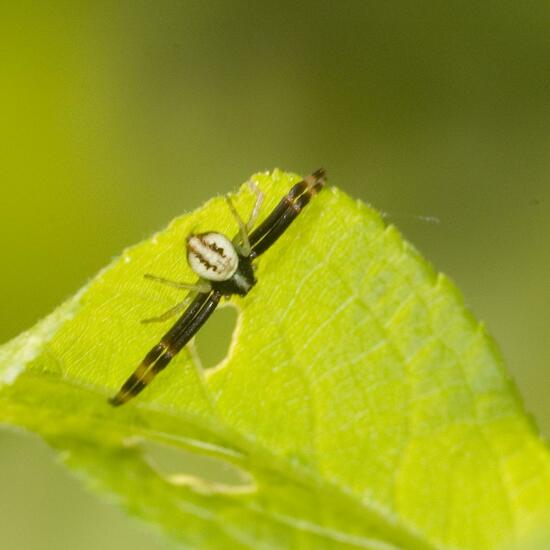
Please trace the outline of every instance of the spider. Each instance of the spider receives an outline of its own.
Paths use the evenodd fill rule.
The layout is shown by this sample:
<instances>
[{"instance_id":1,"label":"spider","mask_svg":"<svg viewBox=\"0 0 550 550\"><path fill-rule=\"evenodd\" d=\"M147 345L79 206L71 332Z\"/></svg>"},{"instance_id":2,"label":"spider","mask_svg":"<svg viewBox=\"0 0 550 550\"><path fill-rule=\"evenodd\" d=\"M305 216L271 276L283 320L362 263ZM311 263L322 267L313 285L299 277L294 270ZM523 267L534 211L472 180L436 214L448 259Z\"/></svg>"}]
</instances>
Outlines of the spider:
<instances>
[{"instance_id":1,"label":"spider","mask_svg":"<svg viewBox=\"0 0 550 550\"><path fill-rule=\"evenodd\" d=\"M116 395L108 400L111 405L120 406L139 394L190 340L213 313L221 299L236 294L244 297L256 284L253 262L276 242L314 195L323 188L326 178L324 169L319 169L293 186L263 222L253 229L258 217L264 194L255 186L251 186L257 197L248 221L244 223L234 206L230 198L226 196L228 206L239 227L238 235L232 240L220 233L210 232L188 235L186 245L188 263L200 280L194 284L181 283L146 273L144 278L197 294L190 302L186 299L159 316L143 320L144 323L164 321L184 311L172 327L146 355L139 366L124 383Z\"/></svg>"}]
</instances>

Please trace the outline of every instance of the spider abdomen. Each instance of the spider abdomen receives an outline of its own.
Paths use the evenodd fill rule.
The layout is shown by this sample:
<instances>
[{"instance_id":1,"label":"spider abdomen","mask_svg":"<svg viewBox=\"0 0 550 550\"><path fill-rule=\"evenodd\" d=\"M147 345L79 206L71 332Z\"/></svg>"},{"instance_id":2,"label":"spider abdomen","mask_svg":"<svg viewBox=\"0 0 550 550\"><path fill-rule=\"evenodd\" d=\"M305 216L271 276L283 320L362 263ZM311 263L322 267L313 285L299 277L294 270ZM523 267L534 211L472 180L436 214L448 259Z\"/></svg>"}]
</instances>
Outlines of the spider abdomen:
<instances>
[{"instance_id":1,"label":"spider abdomen","mask_svg":"<svg viewBox=\"0 0 550 550\"><path fill-rule=\"evenodd\" d=\"M209 233L196 234L190 235L187 240L187 256L189 265L197 275L203 279L211 281L226 281L232 278L239 266L239 256L232 242L224 235L220 233L208 232Z\"/></svg>"}]
</instances>

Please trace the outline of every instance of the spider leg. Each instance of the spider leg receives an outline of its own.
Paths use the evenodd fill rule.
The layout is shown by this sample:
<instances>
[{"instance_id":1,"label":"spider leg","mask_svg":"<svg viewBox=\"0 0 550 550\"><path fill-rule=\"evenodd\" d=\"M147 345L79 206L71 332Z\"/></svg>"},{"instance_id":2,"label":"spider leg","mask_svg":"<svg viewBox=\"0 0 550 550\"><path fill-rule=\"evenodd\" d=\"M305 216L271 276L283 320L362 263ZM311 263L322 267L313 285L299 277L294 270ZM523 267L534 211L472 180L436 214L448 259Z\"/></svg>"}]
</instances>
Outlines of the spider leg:
<instances>
[{"instance_id":1,"label":"spider leg","mask_svg":"<svg viewBox=\"0 0 550 550\"><path fill-rule=\"evenodd\" d=\"M188 304L191 301L187 298L181 302L180 302L173 307L169 309L161 315L141 320L141 323L145 324L157 322L163 322L173 317L185 309Z\"/></svg>"},{"instance_id":2,"label":"spider leg","mask_svg":"<svg viewBox=\"0 0 550 550\"><path fill-rule=\"evenodd\" d=\"M238 244L240 251L245 256L249 255L251 249L247 227L235 207L230 197L226 195L225 199L228 206L233 216L237 222L239 227L239 233L234 240L234 244ZM240 235L240 244L236 243L235 242Z\"/></svg>"},{"instance_id":3,"label":"spider leg","mask_svg":"<svg viewBox=\"0 0 550 550\"><path fill-rule=\"evenodd\" d=\"M249 188L254 192L256 196L256 200L252 211L250 215L249 219L246 224L246 229L249 234L256 223L264 198L264 194L260 189L253 181L249 181L248 184Z\"/></svg>"},{"instance_id":4,"label":"spider leg","mask_svg":"<svg viewBox=\"0 0 550 550\"><path fill-rule=\"evenodd\" d=\"M119 406L125 403L137 395L153 380L155 376L165 368L176 354L184 347L211 315L220 301L221 293L217 292L212 292L208 294L198 294L187 309L169 331L161 338L160 342L149 351L141 363L125 382L115 396L109 399L109 403L114 406Z\"/></svg>"},{"instance_id":5,"label":"spider leg","mask_svg":"<svg viewBox=\"0 0 550 550\"><path fill-rule=\"evenodd\" d=\"M248 220L245 224L244 222L236 209L230 197L226 196L225 198L229 208L239 227L239 234L233 240L234 244L238 244L243 255L248 256L251 251L249 236L251 229L255 224L259 214L263 201L264 195L255 183L249 180L248 187L256 194L256 200ZM240 235L240 243L235 242Z\"/></svg>"},{"instance_id":6,"label":"spider leg","mask_svg":"<svg viewBox=\"0 0 550 550\"><path fill-rule=\"evenodd\" d=\"M144 278L150 280L175 288L182 290L192 291L202 293L206 293L210 292L211 288L210 284L205 281L199 280L199 282L194 284L178 282L148 273L144 274Z\"/></svg>"},{"instance_id":7,"label":"spider leg","mask_svg":"<svg viewBox=\"0 0 550 550\"><path fill-rule=\"evenodd\" d=\"M282 234L289 226L311 199L315 195L323 188L326 178L325 172L322 168L315 172L293 186L290 190L261 224L250 234L249 239L251 246L251 255L252 259L256 258L268 249Z\"/></svg>"}]
</instances>

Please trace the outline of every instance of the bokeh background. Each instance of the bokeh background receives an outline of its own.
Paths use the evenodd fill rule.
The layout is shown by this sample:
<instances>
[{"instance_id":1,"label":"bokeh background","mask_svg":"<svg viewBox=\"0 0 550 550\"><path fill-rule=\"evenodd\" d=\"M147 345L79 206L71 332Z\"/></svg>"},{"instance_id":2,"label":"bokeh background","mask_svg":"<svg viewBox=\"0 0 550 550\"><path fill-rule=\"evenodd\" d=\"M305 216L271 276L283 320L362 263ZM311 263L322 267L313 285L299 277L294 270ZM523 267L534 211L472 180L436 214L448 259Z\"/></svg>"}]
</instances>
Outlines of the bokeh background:
<instances>
[{"instance_id":1,"label":"bokeh background","mask_svg":"<svg viewBox=\"0 0 550 550\"><path fill-rule=\"evenodd\" d=\"M0 8L0 232L2 236L0 341L8 340L45 315L122 250L213 195L233 189L253 172L277 167L306 174L321 165L328 169L331 183L383 210L433 264L456 281L476 315L485 321L496 338L528 407L545 435L550 433L548 312L550 308L550 183L550 5L547 1L377 2L363 0L338 2L152 1L110 2L4 2ZM0 433L0 530L9 550L64 549L167 549L169 544L83 488L73 476L56 463L52 452L32 436L4 429ZM439 224L424 220L425 215L439 218Z\"/></svg>"}]
</instances>

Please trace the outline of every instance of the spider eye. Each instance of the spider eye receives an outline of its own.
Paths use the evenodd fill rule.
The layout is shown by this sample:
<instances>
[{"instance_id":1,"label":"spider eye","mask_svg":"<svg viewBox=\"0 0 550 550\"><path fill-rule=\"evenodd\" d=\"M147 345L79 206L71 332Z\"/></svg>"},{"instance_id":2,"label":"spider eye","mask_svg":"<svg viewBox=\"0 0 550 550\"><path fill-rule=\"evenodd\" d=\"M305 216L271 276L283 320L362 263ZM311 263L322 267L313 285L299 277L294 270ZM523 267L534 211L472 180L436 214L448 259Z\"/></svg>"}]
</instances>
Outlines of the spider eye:
<instances>
[{"instance_id":1,"label":"spider eye","mask_svg":"<svg viewBox=\"0 0 550 550\"><path fill-rule=\"evenodd\" d=\"M214 281L224 281L230 279L237 270L239 262L239 258L234 246L230 240L222 234L210 232L196 235L190 235L187 240L187 256L189 265L198 276L204 279Z\"/></svg>"}]
</instances>

